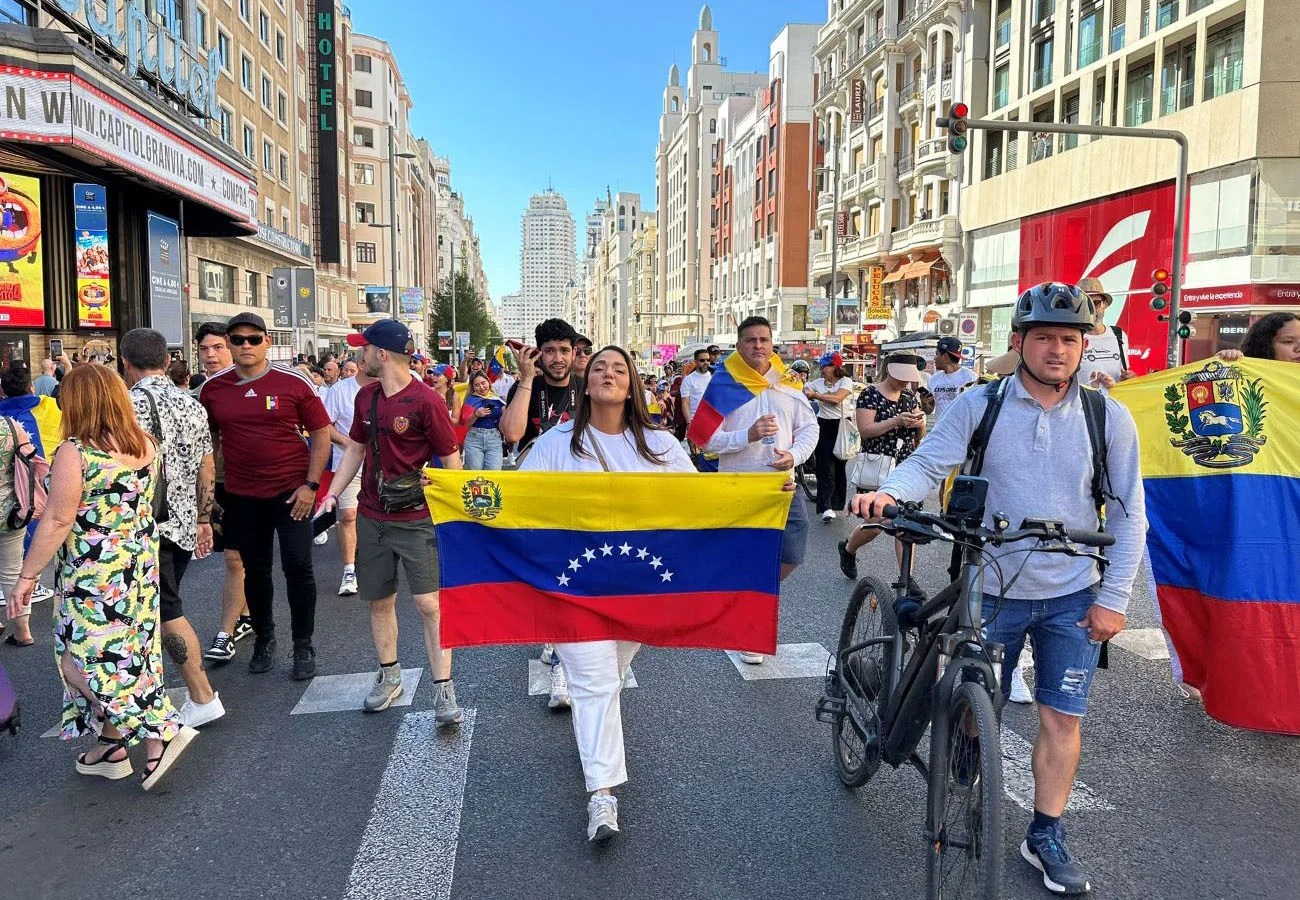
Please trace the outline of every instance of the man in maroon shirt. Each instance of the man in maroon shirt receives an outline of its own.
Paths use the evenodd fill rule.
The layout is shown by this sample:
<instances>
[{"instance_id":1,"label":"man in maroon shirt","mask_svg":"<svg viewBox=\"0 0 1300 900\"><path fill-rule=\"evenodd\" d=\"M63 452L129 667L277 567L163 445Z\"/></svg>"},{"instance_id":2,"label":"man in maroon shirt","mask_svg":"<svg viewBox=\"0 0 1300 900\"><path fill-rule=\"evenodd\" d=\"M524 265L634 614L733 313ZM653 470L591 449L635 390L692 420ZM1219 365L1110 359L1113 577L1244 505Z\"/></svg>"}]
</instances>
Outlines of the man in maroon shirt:
<instances>
[{"instance_id":1,"label":"man in maroon shirt","mask_svg":"<svg viewBox=\"0 0 1300 900\"><path fill-rule=\"evenodd\" d=\"M300 373L267 362L270 341L262 317L243 312L229 320L227 337L233 351L234 367L205 381L198 394L213 428L213 443L224 455L227 503L224 529L228 547L232 539L244 562L246 595L257 639L248 671L261 674L274 667L275 637L272 570L274 542L278 538L290 609L293 640L293 679L310 680L317 672L313 642L316 590L311 555L313 533L310 519L321 477L329 459L331 421L310 379Z\"/></svg>"},{"instance_id":2,"label":"man in maroon shirt","mask_svg":"<svg viewBox=\"0 0 1300 900\"><path fill-rule=\"evenodd\" d=\"M356 572L361 599L370 603L370 623L380 666L376 682L363 706L366 712L380 712L401 696L403 690L397 652L398 627L395 609L398 563L402 564L413 599L423 621L425 644L435 684L435 718L439 728L463 721L451 678L451 651L440 647L439 574L434 526L420 484L422 470L436 455L444 468L461 469L461 461L445 401L409 371L414 345L409 329L393 318L372 323L363 333L348 335L349 345L362 347L362 370L379 381L363 386L356 398L350 440L331 484L348 485L359 469L362 473L357 524ZM408 497L381 490L380 484L410 481ZM332 495L324 499L323 510L330 511L338 499Z\"/></svg>"}]
</instances>

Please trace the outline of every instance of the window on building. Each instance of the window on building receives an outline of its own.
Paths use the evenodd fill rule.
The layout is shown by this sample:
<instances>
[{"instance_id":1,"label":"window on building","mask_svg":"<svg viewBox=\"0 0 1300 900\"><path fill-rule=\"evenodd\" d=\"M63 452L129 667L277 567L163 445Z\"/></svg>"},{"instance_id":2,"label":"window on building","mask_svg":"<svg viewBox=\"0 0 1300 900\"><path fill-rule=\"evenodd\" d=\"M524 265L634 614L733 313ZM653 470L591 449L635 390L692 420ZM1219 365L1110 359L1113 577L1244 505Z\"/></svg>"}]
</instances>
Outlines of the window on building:
<instances>
[{"instance_id":1,"label":"window on building","mask_svg":"<svg viewBox=\"0 0 1300 900\"><path fill-rule=\"evenodd\" d=\"M194 7L194 16L193 31L191 36L192 40L200 46L204 47L208 47L208 16L206 11L200 7Z\"/></svg>"},{"instance_id":2,"label":"window on building","mask_svg":"<svg viewBox=\"0 0 1300 900\"><path fill-rule=\"evenodd\" d=\"M279 155L279 179L287 185L290 181L290 175L289 158L286 153L281 152Z\"/></svg>"},{"instance_id":3,"label":"window on building","mask_svg":"<svg viewBox=\"0 0 1300 900\"><path fill-rule=\"evenodd\" d=\"M358 89L355 93L355 102L358 107L373 108L373 94L371 91Z\"/></svg>"},{"instance_id":4,"label":"window on building","mask_svg":"<svg viewBox=\"0 0 1300 900\"><path fill-rule=\"evenodd\" d=\"M241 54L240 67L240 79L242 88L250 93L253 91L253 60L247 54Z\"/></svg>"},{"instance_id":5,"label":"window on building","mask_svg":"<svg viewBox=\"0 0 1300 900\"><path fill-rule=\"evenodd\" d=\"M1061 121L1068 124L1079 124L1080 110L1080 95L1076 92L1063 98L1062 103L1062 112ZM1078 146L1078 135L1068 134L1070 135L1059 135L1059 143L1062 151L1073 149Z\"/></svg>"},{"instance_id":6,"label":"window on building","mask_svg":"<svg viewBox=\"0 0 1300 900\"><path fill-rule=\"evenodd\" d=\"M275 55L278 62L285 63L287 57L286 38L283 32L277 28L275 34Z\"/></svg>"},{"instance_id":7,"label":"window on building","mask_svg":"<svg viewBox=\"0 0 1300 900\"><path fill-rule=\"evenodd\" d=\"M1053 40L1049 38L1035 44L1033 50L1032 89L1036 90L1050 83L1052 79Z\"/></svg>"},{"instance_id":8,"label":"window on building","mask_svg":"<svg viewBox=\"0 0 1300 900\"><path fill-rule=\"evenodd\" d=\"M270 19L266 12L259 10L258 21L258 29L259 39L261 43L269 48L270 44Z\"/></svg>"},{"instance_id":9,"label":"window on building","mask_svg":"<svg viewBox=\"0 0 1300 900\"><path fill-rule=\"evenodd\" d=\"M288 112L288 99L286 93L279 92L277 96L277 119L282 124L287 124Z\"/></svg>"},{"instance_id":10,"label":"window on building","mask_svg":"<svg viewBox=\"0 0 1300 900\"><path fill-rule=\"evenodd\" d=\"M259 306L258 299L261 278L259 273L251 271L245 271L246 281L245 301L247 306Z\"/></svg>"},{"instance_id":11,"label":"window on building","mask_svg":"<svg viewBox=\"0 0 1300 900\"><path fill-rule=\"evenodd\" d=\"M250 9L251 5L251 0L238 0L239 17L246 22L251 22L251 13Z\"/></svg>"},{"instance_id":12,"label":"window on building","mask_svg":"<svg viewBox=\"0 0 1300 900\"><path fill-rule=\"evenodd\" d=\"M999 109L1005 107L1010 101L1010 64L1002 64L995 69L994 86L993 109Z\"/></svg>"},{"instance_id":13,"label":"window on building","mask_svg":"<svg viewBox=\"0 0 1300 900\"><path fill-rule=\"evenodd\" d=\"M372 223L376 222L376 209L374 203L366 202L355 202L356 221L359 223Z\"/></svg>"},{"instance_id":14,"label":"window on building","mask_svg":"<svg viewBox=\"0 0 1300 900\"><path fill-rule=\"evenodd\" d=\"M1078 43L1078 68L1083 69L1102 57L1104 21L1103 7L1099 4L1082 13L1079 20Z\"/></svg>"},{"instance_id":15,"label":"window on building","mask_svg":"<svg viewBox=\"0 0 1300 900\"><path fill-rule=\"evenodd\" d=\"M233 111L222 105L219 109L219 119L220 135L223 141L228 144L232 144L233 140Z\"/></svg>"},{"instance_id":16,"label":"window on building","mask_svg":"<svg viewBox=\"0 0 1300 900\"><path fill-rule=\"evenodd\" d=\"M373 165L368 163L354 163L353 169L355 183L365 185L373 185L375 182L375 169Z\"/></svg>"},{"instance_id":17,"label":"window on building","mask_svg":"<svg viewBox=\"0 0 1300 900\"><path fill-rule=\"evenodd\" d=\"M1152 117L1154 78L1154 63L1146 63L1129 70L1126 91L1125 126L1130 127L1138 126L1150 121Z\"/></svg>"},{"instance_id":18,"label":"window on building","mask_svg":"<svg viewBox=\"0 0 1300 900\"><path fill-rule=\"evenodd\" d=\"M261 78L261 98L262 106L269 111L272 109L272 102L273 86L270 77L264 73Z\"/></svg>"},{"instance_id":19,"label":"window on building","mask_svg":"<svg viewBox=\"0 0 1300 900\"><path fill-rule=\"evenodd\" d=\"M263 158L262 163L264 171L269 174L274 174L274 146L270 141L264 139L263 144Z\"/></svg>"},{"instance_id":20,"label":"window on building","mask_svg":"<svg viewBox=\"0 0 1300 900\"><path fill-rule=\"evenodd\" d=\"M1238 23L1211 34L1207 39L1205 66L1204 99L1212 99L1242 88L1244 35L1244 23Z\"/></svg>"},{"instance_id":21,"label":"window on building","mask_svg":"<svg viewBox=\"0 0 1300 900\"><path fill-rule=\"evenodd\" d=\"M363 54L354 54L354 68L356 72L368 73L372 72L372 58Z\"/></svg>"},{"instance_id":22,"label":"window on building","mask_svg":"<svg viewBox=\"0 0 1300 900\"><path fill-rule=\"evenodd\" d=\"M353 139L354 145L369 148L374 148L374 133L373 128L354 126L353 135Z\"/></svg>"},{"instance_id":23,"label":"window on building","mask_svg":"<svg viewBox=\"0 0 1300 900\"><path fill-rule=\"evenodd\" d=\"M1050 18L1055 14L1056 0L1033 0L1033 10L1032 19L1033 23L1041 22Z\"/></svg>"},{"instance_id":24,"label":"window on building","mask_svg":"<svg viewBox=\"0 0 1300 900\"><path fill-rule=\"evenodd\" d=\"M199 285L199 298L206 301L234 303L234 272L231 267L207 260L198 259Z\"/></svg>"},{"instance_id":25,"label":"window on building","mask_svg":"<svg viewBox=\"0 0 1300 900\"><path fill-rule=\"evenodd\" d=\"M255 132L252 126L245 124L243 127L243 152L245 157L250 160L255 159Z\"/></svg>"},{"instance_id":26,"label":"window on building","mask_svg":"<svg viewBox=\"0 0 1300 900\"><path fill-rule=\"evenodd\" d=\"M358 241L355 246L356 256L357 263L368 263L373 264L377 262L377 244L373 242L366 242Z\"/></svg>"},{"instance_id":27,"label":"window on building","mask_svg":"<svg viewBox=\"0 0 1300 900\"><path fill-rule=\"evenodd\" d=\"M217 52L221 60L221 66L228 74L231 70L232 62L231 45L230 36L218 26L217 33Z\"/></svg>"},{"instance_id":28,"label":"window on building","mask_svg":"<svg viewBox=\"0 0 1300 900\"><path fill-rule=\"evenodd\" d=\"M1126 0L1112 0L1111 7L1110 36L1109 50L1113 53L1123 48L1125 40Z\"/></svg>"},{"instance_id":29,"label":"window on building","mask_svg":"<svg viewBox=\"0 0 1300 900\"><path fill-rule=\"evenodd\" d=\"M1190 106L1194 97L1194 84L1196 57L1196 48L1194 40L1190 40L1173 47L1167 46L1161 68L1161 92L1160 115L1167 115Z\"/></svg>"},{"instance_id":30,"label":"window on building","mask_svg":"<svg viewBox=\"0 0 1300 900\"><path fill-rule=\"evenodd\" d=\"M1011 37L1011 0L998 0L996 22L996 38L995 47L999 49L1010 44Z\"/></svg>"},{"instance_id":31,"label":"window on building","mask_svg":"<svg viewBox=\"0 0 1300 900\"><path fill-rule=\"evenodd\" d=\"M1156 15L1156 29L1160 30L1170 25L1178 19L1179 0L1157 0Z\"/></svg>"}]
</instances>

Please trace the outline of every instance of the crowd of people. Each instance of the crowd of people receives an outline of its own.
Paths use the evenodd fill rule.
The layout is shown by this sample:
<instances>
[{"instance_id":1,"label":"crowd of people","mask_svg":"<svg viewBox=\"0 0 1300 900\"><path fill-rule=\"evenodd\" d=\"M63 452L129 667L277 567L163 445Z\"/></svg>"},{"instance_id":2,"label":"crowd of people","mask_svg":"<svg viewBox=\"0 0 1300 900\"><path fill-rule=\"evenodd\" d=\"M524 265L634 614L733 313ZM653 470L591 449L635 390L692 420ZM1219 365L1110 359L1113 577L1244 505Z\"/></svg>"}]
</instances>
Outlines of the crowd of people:
<instances>
[{"instance_id":1,"label":"crowd of people","mask_svg":"<svg viewBox=\"0 0 1300 900\"><path fill-rule=\"evenodd\" d=\"M203 664L225 665L250 637L249 674L268 674L279 660L272 565L278 547L289 615L291 678L306 681L317 674L315 544L335 534L344 570L336 593L368 604L377 672L363 709L378 714L403 695L395 598L402 575L420 616L440 728L463 720L452 676L452 653L440 646L438 547L424 494L424 466L481 470L789 472L814 459L817 482L815 513L828 523L841 511L876 517L887 503L923 499L966 463L972 435L999 380L1008 395L985 454L990 506L1090 529L1097 525L1081 393L1083 383L1103 389L1128 376L1121 332L1103 324L1105 292L1049 283L1024 292L1014 309L1012 348L986 378L962 367L960 341L941 339L924 391L921 356L895 352L880 361L878 378L859 392L837 353L820 358L818 378L802 360L787 367L775 353L771 324L759 316L740 322L732 357L711 345L654 377L621 347L597 348L560 318L538 324L534 344L514 347L514 371L503 354L451 366L418 350L406 325L386 318L347 338L351 353L273 365L266 323L254 312L200 326L195 337L198 373L176 364L161 333L136 328L120 340L119 359L47 360L38 379L15 363L0 381L0 577L7 596L8 644L31 646L30 604L51 599L63 701L62 736L96 738L74 764L80 774L117 780L133 773L127 747L145 743L144 790L170 772L203 727L227 714ZM1034 559L984 604L1002 603L995 636L1008 647L1003 691L1029 693L1017 665L1022 645L1033 647L1040 730L1035 756L1035 813L1021 852L1053 889L1086 890L1087 877L1067 851L1061 818L1080 753L1079 733L1100 643L1122 629L1145 526L1134 425L1124 406L1107 400L1108 489L1122 513L1110 517L1117 540L1104 584L1091 563ZM636 643L607 641L543 646L551 674L548 707L570 711L588 792L588 838L602 841L619 831L615 789L628 780L619 695ZM183 583L190 561L223 554L221 625L205 651L183 611ZM1300 362L1300 316L1278 312L1256 322L1238 354ZM810 512L790 481L790 504L780 550L780 577L786 579L805 559ZM699 428L691 426L702 410L717 411L710 390L725 372L751 377L754 396ZM16 480L30 460L51 460L44 512L24 522ZM856 528L838 547L842 572L857 578L857 551L877 532ZM862 464L847 469L838 445L846 420L860 435ZM169 665L185 684L187 699L176 709L161 688ZM55 561L55 588L37 581ZM1101 347L1087 368L1083 351L1090 341ZM763 655L742 652L743 663L762 666Z\"/></svg>"}]
</instances>

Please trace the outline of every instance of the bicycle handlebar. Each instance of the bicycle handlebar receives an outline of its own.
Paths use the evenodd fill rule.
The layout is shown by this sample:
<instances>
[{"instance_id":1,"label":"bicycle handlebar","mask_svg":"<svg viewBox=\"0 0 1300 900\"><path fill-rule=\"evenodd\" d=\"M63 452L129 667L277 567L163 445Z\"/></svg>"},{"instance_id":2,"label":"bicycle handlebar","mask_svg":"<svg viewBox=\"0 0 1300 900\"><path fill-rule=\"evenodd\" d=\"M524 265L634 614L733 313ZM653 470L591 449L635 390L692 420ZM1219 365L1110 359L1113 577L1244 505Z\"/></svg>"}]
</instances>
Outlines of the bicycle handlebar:
<instances>
[{"instance_id":1,"label":"bicycle handlebar","mask_svg":"<svg viewBox=\"0 0 1300 900\"><path fill-rule=\"evenodd\" d=\"M1113 533L1079 529L1069 529L1062 526L1051 527L1049 523L1026 520L1020 529L1010 531L1003 529L993 530L980 526L975 530L978 537L988 543L1000 545L1030 538L1038 538L1042 540L1060 540L1068 543L1097 548L1111 546L1117 541ZM954 523L945 517L914 509L889 504L882 509L883 518L893 521L900 519L919 526L936 528L953 537L961 536L965 526Z\"/></svg>"}]
</instances>

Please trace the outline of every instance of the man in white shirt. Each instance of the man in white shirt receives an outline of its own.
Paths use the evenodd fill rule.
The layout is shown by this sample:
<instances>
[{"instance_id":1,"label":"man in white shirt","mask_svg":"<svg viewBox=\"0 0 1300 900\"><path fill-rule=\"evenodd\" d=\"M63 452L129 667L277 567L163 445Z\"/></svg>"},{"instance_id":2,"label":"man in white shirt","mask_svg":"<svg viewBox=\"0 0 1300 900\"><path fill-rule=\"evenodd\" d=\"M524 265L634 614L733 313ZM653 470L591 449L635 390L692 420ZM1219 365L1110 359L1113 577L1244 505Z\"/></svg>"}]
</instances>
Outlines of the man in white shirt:
<instances>
[{"instance_id":1,"label":"man in white shirt","mask_svg":"<svg viewBox=\"0 0 1300 900\"><path fill-rule=\"evenodd\" d=\"M703 449L719 454L719 472L761 472L776 469L788 472L811 457L818 441L819 429L809 401L798 388L784 384L775 384L726 416ZM746 319L740 324L736 352L744 363L760 375L768 376L772 368L773 343L771 325L767 319L755 316ZM781 580L787 578L803 561L806 549L808 518L802 495L794 490L781 547ZM762 664L763 654L740 653L740 659L749 664Z\"/></svg>"},{"instance_id":2,"label":"man in white shirt","mask_svg":"<svg viewBox=\"0 0 1300 900\"><path fill-rule=\"evenodd\" d=\"M359 472L347 486L331 484L330 492L337 497L337 530L340 554L345 567L337 596L354 596L359 593L355 569L357 539L356 528L361 482L361 476ZM375 380L362 369L354 376L340 379L328 389L323 401L332 422L330 430L331 450L330 470L337 472L345 450L350 441L348 436L353 423L356 397L361 388Z\"/></svg>"},{"instance_id":3,"label":"man in white shirt","mask_svg":"<svg viewBox=\"0 0 1300 900\"><path fill-rule=\"evenodd\" d=\"M936 372L930 377L928 389L934 397L935 403L934 415L936 423L948 406L952 403L965 387L976 380L974 372L962 365L962 345L957 337L944 337L939 340L936 350L935 359Z\"/></svg>"},{"instance_id":4,"label":"man in white shirt","mask_svg":"<svg viewBox=\"0 0 1300 900\"><path fill-rule=\"evenodd\" d=\"M505 369L493 384L492 389L493 393L504 401L507 397L511 388L517 382L515 376L509 371Z\"/></svg>"},{"instance_id":5,"label":"man in white shirt","mask_svg":"<svg viewBox=\"0 0 1300 900\"><path fill-rule=\"evenodd\" d=\"M695 370L683 378L680 390L682 401L685 405L684 412L688 425L698 405L712 377L711 370L711 357L708 350L701 348L694 355Z\"/></svg>"},{"instance_id":6,"label":"man in white shirt","mask_svg":"<svg viewBox=\"0 0 1300 900\"><path fill-rule=\"evenodd\" d=\"M1104 393L1117 382L1134 376L1128 365L1124 334L1118 325L1106 325L1105 316L1113 300L1098 278L1084 278L1078 287L1093 300L1096 313L1094 327L1084 335L1084 349L1078 377L1080 384L1091 386Z\"/></svg>"}]
</instances>

